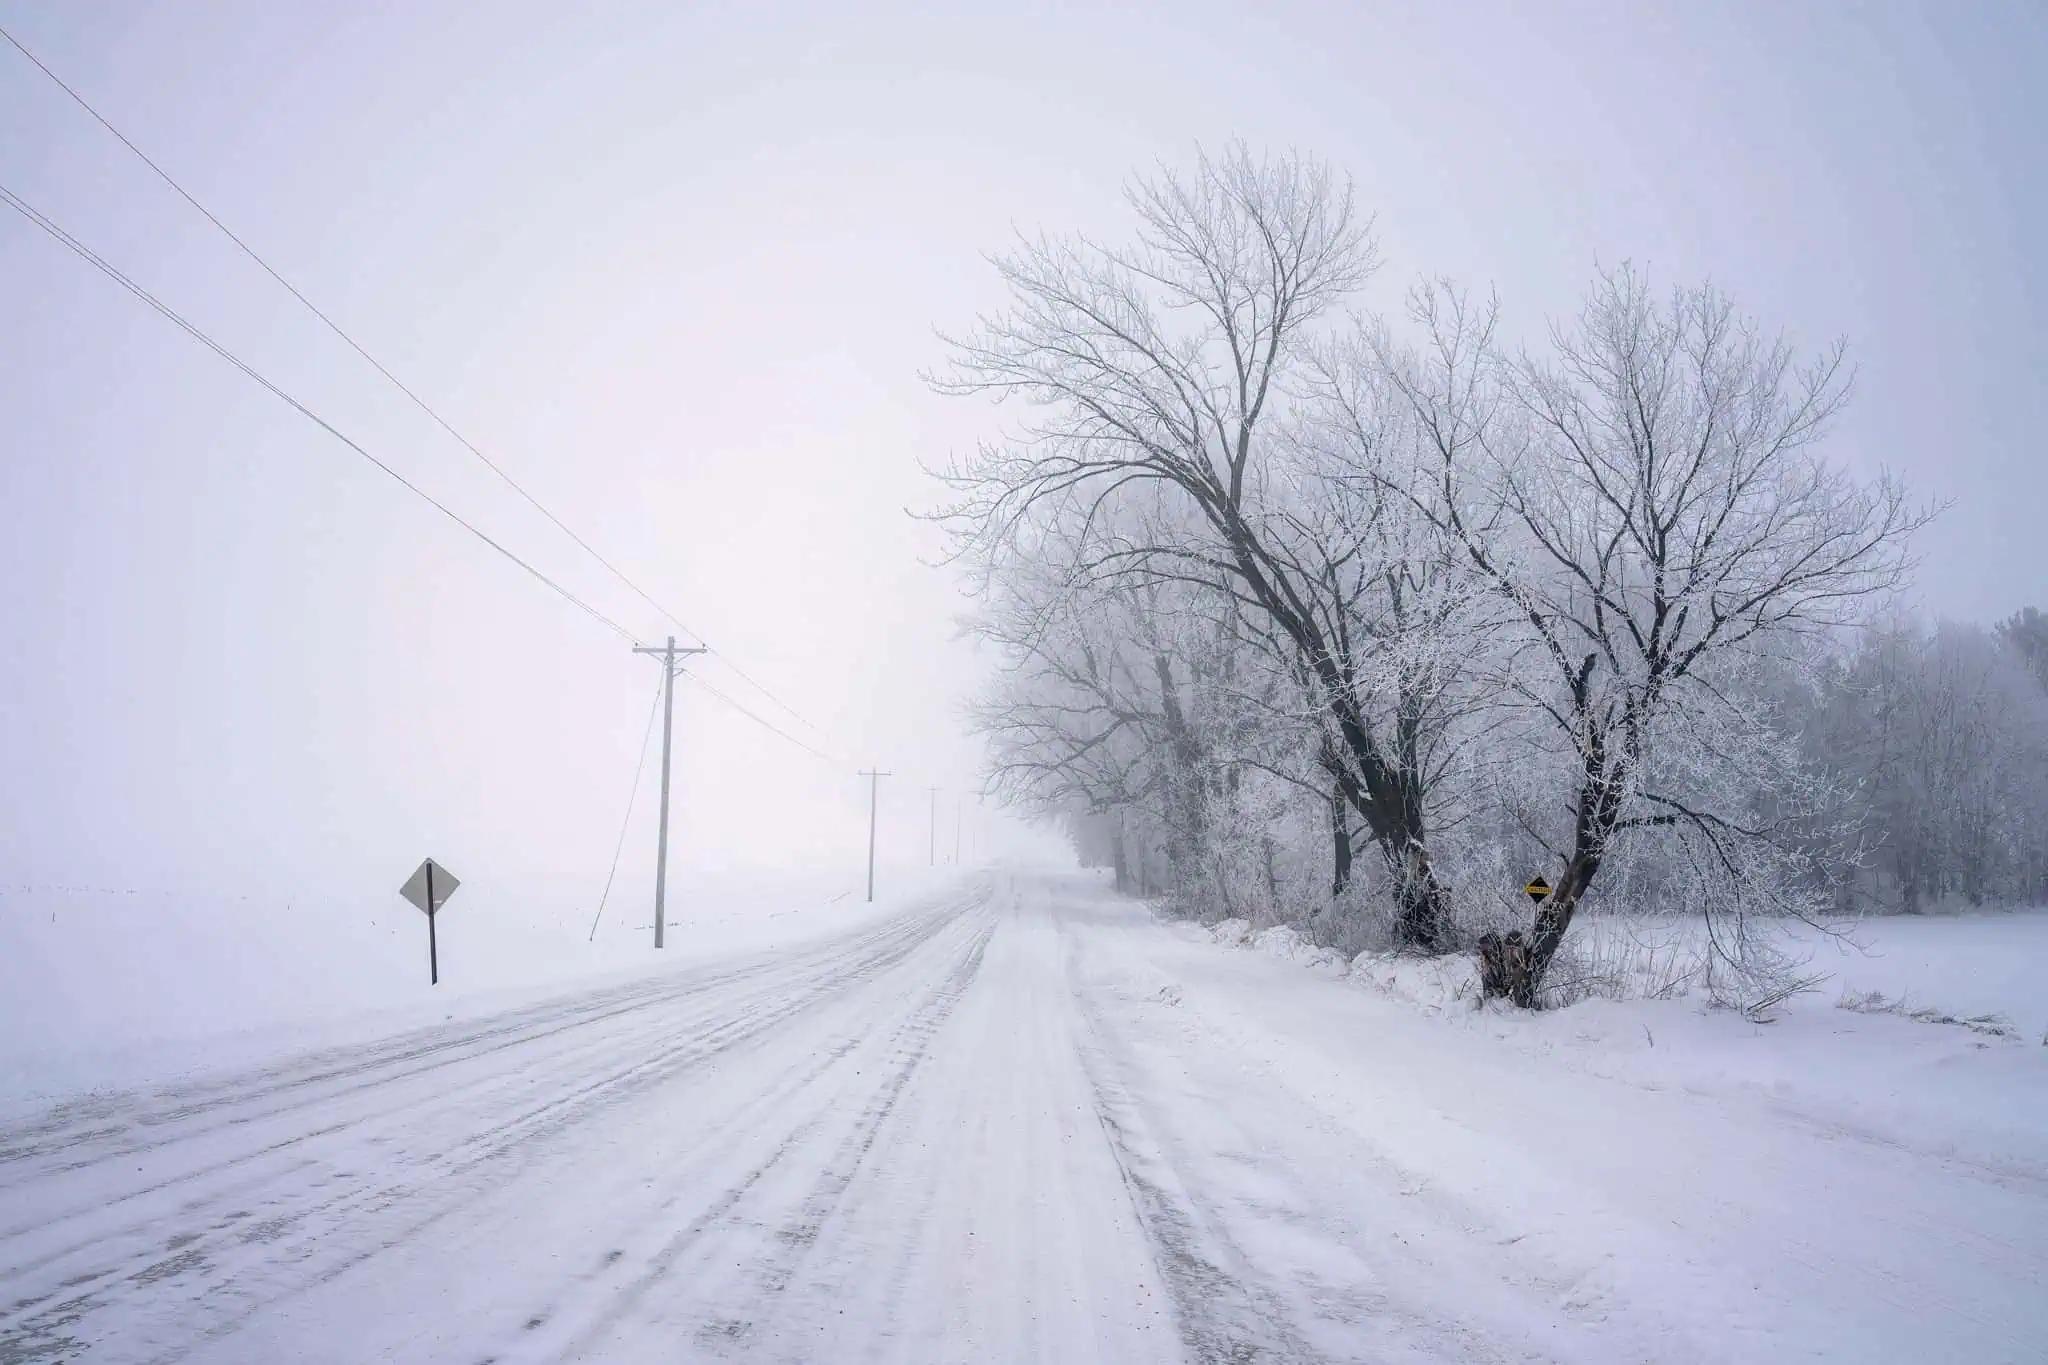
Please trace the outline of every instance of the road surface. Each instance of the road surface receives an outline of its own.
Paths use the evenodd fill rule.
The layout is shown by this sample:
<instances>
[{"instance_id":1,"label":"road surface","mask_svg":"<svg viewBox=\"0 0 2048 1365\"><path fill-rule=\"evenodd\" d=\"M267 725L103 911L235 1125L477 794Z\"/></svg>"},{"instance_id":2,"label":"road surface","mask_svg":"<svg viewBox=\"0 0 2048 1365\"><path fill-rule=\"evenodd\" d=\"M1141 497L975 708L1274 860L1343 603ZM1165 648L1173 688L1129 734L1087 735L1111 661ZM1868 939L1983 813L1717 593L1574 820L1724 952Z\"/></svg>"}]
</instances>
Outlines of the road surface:
<instances>
[{"instance_id":1,"label":"road surface","mask_svg":"<svg viewBox=\"0 0 2048 1365\"><path fill-rule=\"evenodd\" d=\"M86 1098L0 1129L0 1361L909 1361L1760 1360L2040 1360L2048 1350L2048 1190L2038 1169L1999 1169L1824 1128L1798 1112L1560 1072L1346 984L1164 928L1087 880L990 872L877 924L790 951L682 969L534 1007L161 1089Z\"/></svg>"}]
</instances>

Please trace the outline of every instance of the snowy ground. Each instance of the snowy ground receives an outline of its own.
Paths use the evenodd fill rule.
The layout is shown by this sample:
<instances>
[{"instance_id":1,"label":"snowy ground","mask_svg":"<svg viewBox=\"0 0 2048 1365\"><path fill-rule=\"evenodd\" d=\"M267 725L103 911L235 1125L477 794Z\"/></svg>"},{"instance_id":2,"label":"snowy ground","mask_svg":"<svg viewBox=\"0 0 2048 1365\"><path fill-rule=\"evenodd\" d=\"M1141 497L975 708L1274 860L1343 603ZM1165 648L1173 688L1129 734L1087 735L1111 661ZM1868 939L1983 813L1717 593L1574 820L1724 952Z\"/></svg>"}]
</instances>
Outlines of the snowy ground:
<instances>
[{"instance_id":1,"label":"snowy ground","mask_svg":"<svg viewBox=\"0 0 2048 1365\"><path fill-rule=\"evenodd\" d=\"M425 918L393 890L369 903L316 896L283 899L206 896L90 887L0 885L0 1115L87 1087L127 1086L532 1003L578 982L595 985L728 955L784 945L891 913L947 874L920 866L884 868L879 902L865 904L859 868L826 872L678 869L672 880L666 949L659 959L649 951L652 925L644 881L621 893L592 930L592 906L525 902L486 886L463 886L443 912L439 935L441 983L429 988Z\"/></svg>"},{"instance_id":2,"label":"snowy ground","mask_svg":"<svg viewBox=\"0 0 2048 1365\"><path fill-rule=\"evenodd\" d=\"M989 873L837 932L588 986L574 995L152 1089L88 1095L0 1127L0 1360L1093 1360L2040 1361L2048 1334L2048 1048L1817 1004L1765 1026L1679 1002L1584 1006L1539 1018L1422 1011L1333 965L1321 970L1161 924L1084 877Z\"/></svg>"}]
</instances>

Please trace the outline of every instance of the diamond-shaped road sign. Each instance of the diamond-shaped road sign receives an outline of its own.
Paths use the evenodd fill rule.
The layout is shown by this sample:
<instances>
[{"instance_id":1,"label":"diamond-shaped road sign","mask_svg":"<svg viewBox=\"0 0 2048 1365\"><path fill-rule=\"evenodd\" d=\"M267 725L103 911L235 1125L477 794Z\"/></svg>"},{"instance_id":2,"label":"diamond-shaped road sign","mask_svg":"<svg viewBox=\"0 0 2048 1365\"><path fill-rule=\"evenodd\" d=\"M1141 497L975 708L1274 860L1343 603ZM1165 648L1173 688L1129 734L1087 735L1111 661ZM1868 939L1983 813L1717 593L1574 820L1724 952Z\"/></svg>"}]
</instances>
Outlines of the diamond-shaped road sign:
<instances>
[{"instance_id":1,"label":"diamond-shaped road sign","mask_svg":"<svg viewBox=\"0 0 2048 1365\"><path fill-rule=\"evenodd\" d=\"M459 884L457 877L428 858L400 888L400 894L425 913L428 919L430 958L430 984L438 984L438 953L436 933L437 911L444 906Z\"/></svg>"},{"instance_id":2,"label":"diamond-shaped road sign","mask_svg":"<svg viewBox=\"0 0 2048 1365\"><path fill-rule=\"evenodd\" d=\"M430 916L443 907L460 884L456 876L430 858L425 860L400 889L401 894L409 901ZM428 898L431 883L431 904Z\"/></svg>"}]
</instances>

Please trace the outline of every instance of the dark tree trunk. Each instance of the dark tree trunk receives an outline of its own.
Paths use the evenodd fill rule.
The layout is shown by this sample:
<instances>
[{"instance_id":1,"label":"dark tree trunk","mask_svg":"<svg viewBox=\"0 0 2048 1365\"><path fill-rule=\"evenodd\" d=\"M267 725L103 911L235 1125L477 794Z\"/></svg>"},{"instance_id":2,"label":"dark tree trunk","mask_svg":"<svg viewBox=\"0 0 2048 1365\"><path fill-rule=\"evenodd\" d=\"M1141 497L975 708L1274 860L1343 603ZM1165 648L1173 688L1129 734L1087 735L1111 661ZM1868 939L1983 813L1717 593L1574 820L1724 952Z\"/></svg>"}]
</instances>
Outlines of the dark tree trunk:
<instances>
[{"instance_id":1,"label":"dark tree trunk","mask_svg":"<svg viewBox=\"0 0 2048 1365\"><path fill-rule=\"evenodd\" d=\"M1328 737L1331 755L1343 755L1332 767L1342 797L1357 813L1395 872L1398 906L1397 931L1404 944L1434 953L1448 949L1450 936L1450 895L1435 877L1427 852L1421 768L1418 759L1422 723L1420 709L1406 700L1396 721L1392 752L1385 750L1364 718L1348 668L1348 653L1334 648L1290 582L1275 567L1240 512L1235 489L1220 499L1213 488L1191 489L1211 507L1211 518L1225 537L1246 588L1291 639L1324 692L1335 732Z\"/></svg>"},{"instance_id":2,"label":"dark tree trunk","mask_svg":"<svg viewBox=\"0 0 2048 1365\"><path fill-rule=\"evenodd\" d=\"M1431 953L1446 952L1452 942L1449 894L1435 878L1426 853L1420 846L1411 844L1395 866L1397 910L1397 934L1403 944Z\"/></svg>"},{"instance_id":3,"label":"dark tree trunk","mask_svg":"<svg viewBox=\"0 0 2048 1365\"><path fill-rule=\"evenodd\" d=\"M1526 936L1520 931L1484 934L1479 941L1479 951L1482 998L1502 997L1519 1007L1535 1009L1543 980L1570 915L1569 908L1560 913L1547 906L1538 912L1536 927Z\"/></svg>"},{"instance_id":4,"label":"dark tree trunk","mask_svg":"<svg viewBox=\"0 0 2048 1365\"><path fill-rule=\"evenodd\" d=\"M1600 869L1608 843L1618 827L1621 816L1621 785L1607 770L1607 735L1600 729L1590 729L1582 751L1582 779L1575 803L1573 850L1554 888L1538 905L1530 934L1487 935L1481 944L1482 996L1500 995L1525 1008L1534 1008L1546 975L1579 904ZM1584 710L1584 679L1591 666L1590 657L1574 690L1577 699Z\"/></svg>"},{"instance_id":5,"label":"dark tree trunk","mask_svg":"<svg viewBox=\"0 0 2048 1365\"><path fill-rule=\"evenodd\" d=\"M1572 860L1548 897L1539 904L1530 933L1486 934L1480 939L1480 969L1482 997L1504 997L1522 1008L1534 1008L1546 975L1571 922L1577 905L1597 872L1601 859L1588 853Z\"/></svg>"},{"instance_id":6,"label":"dark tree trunk","mask_svg":"<svg viewBox=\"0 0 2048 1365\"><path fill-rule=\"evenodd\" d=\"M1533 1008L1535 1003L1536 978L1531 966L1527 943L1521 931L1511 931L1505 935L1488 932L1479 939L1480 978L1483 998L1506 998L1516 1005L1525 1008Z\"/></svg>"},{"instance_id":7,"label":"dark tree trunk","mask_svg":"<svg viewBox=\"0 0 2048 1365\"><path fill-rule=\"evenodd\" d=\"M1436 878L1426 845L1422 795L1419 784L1379 760L1369 738L1359 731L1346 737L1357 768L1338 767L1337 798L1358 814L1385 861L1392 878L1396 903L1395 933L1399 944L1431 953L1447 951L1452 943L1450 894Z\"/></svg>"},{"instance_id":8,"label":"dark tree trunk","mask_svg":"<svg viewBox=\"0 0 2048 1365\"><path fill-rule=\"evenodd\" d=\"M1341 895L1352 878L1353 851L1349 822L1350 812L1341 792L1333 788L1330 799L1330 819L1332 839L1333 873L1332 897Z\"/></svg>"},{"instance_id":9,"label":"dark tree trunk","mask_svg":"<svg viewBox=\"0 0 2048 1365\"><path fill-rule=\"evenodd\" d=\"M1538 909L1530 942L1532 990L1540 987L1574 914L1579 893L1575 890L1569 898L1561 899L1555 895Z\"/></svg>"}]
</instances>

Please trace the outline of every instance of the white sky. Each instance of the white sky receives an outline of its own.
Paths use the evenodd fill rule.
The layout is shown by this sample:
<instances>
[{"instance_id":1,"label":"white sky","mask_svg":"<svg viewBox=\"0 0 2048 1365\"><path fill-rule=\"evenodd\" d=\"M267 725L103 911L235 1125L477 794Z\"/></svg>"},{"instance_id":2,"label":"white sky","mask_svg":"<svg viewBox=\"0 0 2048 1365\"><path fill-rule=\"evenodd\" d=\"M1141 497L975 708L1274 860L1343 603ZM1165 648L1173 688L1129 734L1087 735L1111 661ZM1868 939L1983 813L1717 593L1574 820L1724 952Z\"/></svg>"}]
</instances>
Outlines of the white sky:
<instances>
[{"instance_id":1,"label":"white sky","mask_svg":"<svg viewBox=\"0 0 2048 1365\"><path fill-rule=\"evenodd\" d=\"M1954 505L1923 543L1922 601L1933 610L1984 619L2048 597L2042 360L2046 10L2038 5L1848 6L1168 6L1107 16L1094 7L0 4L0 20L539 496L730 656L824 726L835 749L906 775L886 787L884 847L922 858L927 784L971 788L977 752L958 715L979 664L953 634L958 600L911 508L934 496L919 469L991 430L987 413L930 395L917 376L944 359L935 335L996 301L983 259L1016 228L1119 232L1125 174L1229 137L1320 154L1352 174L1382 230L1382 302L1422 271L1498 288L1518 328L1568 310L1595 262L1634 258L1668 283L1712 276L1764 319L1813 344L1845 334L1860 365L1859 395L1833 449ZM9 214L0 218L0 562L0 882L389 894L426 851L490 894L587 904L607 865L656 669ZM665 626L363 366L13 51L0 46L0 178L404 471L647 637ZM678 693L679 859L688 867L860 858L866 788L687 688ZM620 875L642 894L652 847L644 821Z\"/></svg>"}]
</instances>

